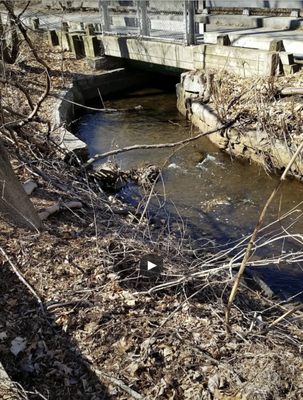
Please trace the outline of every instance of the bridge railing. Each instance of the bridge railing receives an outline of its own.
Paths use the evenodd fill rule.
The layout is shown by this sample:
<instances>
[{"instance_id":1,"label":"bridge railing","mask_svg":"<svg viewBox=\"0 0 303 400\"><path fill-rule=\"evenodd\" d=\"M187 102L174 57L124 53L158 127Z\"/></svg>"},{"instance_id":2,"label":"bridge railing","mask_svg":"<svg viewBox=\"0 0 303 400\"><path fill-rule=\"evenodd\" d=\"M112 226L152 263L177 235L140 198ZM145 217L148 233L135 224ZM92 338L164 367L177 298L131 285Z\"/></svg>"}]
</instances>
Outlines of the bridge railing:
<instances>
[{"instance_id":1,"label":"bridge railing","mask_svg":"<svg viewBox=\"0 0 303 400\"><path fill-rule=\"evenodd\" d=\"M99 0L103 33L121 35L131 36L169 41L181 42L185 44L194 44L196 39L194 30L195 26L194 18L196 2L188 0L179 0L171 1L155 0L125 1L115 2Z\"/></svg>"}]
</instances>

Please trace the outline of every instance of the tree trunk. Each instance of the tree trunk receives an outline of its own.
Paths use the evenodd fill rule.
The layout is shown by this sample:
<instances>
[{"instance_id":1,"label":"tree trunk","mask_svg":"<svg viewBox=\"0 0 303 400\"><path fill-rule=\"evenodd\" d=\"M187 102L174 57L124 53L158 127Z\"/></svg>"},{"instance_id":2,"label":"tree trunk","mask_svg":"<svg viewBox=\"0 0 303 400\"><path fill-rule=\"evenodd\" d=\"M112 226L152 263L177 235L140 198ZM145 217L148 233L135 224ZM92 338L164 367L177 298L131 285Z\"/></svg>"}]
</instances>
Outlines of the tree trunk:
<instances>
[{"instance_id":1,"label":"tree trunk","mask_svg":"<svg viewBox=\"0 0 303 400\"><path fill-rule=\"evenodd\" d=\"M0 142L0 215L7 221L21 227L26 227L32 229L39 229L42 227L42 223L34 207L17 178L13 170L3 145Z\"/></svg>"},{"instance_id":2,"label":"tree trunk","mask_svg":"<svg viewBox=\"0 0 303 400\"><path fill-rule=\"evenodd\" d=\"M1 14L0 17L0 34L1 38L0 43L0 57L4 63L10 64L14 64L19 54L20 46L20 42L18 37L17 28L16 24L12 17L14 10L14 5L12 1L7 0L4 3L8 11L7 17L7 21L6 26L4 26L1 19Z\"/></svg>"}]
</instances>

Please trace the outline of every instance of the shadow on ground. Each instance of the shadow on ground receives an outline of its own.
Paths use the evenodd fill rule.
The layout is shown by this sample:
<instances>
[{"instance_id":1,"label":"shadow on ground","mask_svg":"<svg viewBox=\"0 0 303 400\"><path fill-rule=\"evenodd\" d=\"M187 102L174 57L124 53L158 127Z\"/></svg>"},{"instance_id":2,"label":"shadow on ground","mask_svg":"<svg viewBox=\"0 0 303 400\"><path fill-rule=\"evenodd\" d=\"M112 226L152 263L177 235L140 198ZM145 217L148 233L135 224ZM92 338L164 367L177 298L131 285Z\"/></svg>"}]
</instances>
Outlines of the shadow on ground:
<instances>
[{"instance_id":1,"label":"shadow on ground","mask_svg":"<svg viewBox=\"0 0 303 400\"><path fill-rule=\"evenodd\" d=\"M34 297L4 263L1 267L0 284L0 360L11 379L19 384L28 394L28 399L41 399L39 393L49 400L88 399L104 400L112 398L104 386L88 366L85 359L76 346L70 339L68 334L57 323L59 318L61 324L71 311L66 312L64 308L56 322L50 312L43 316ZM15 355L11 351L12 342L17 338L24 339L24 350Z\"/></svg>"}]
</instances>

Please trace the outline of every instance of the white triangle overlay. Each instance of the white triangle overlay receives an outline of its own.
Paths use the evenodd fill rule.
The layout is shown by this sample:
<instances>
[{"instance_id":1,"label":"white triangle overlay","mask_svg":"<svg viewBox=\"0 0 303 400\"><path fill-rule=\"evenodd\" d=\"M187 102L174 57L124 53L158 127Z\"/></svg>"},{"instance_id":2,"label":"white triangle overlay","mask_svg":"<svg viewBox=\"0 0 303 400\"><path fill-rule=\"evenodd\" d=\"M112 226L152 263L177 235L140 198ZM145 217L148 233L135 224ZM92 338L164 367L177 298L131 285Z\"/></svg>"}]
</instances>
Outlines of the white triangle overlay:
<instances>
[{"instance_id":1,"label":"white triangle overlay","mask_svg":"<svg viewBox=\"0 0 303 400\"><path fill-rule=\"evenodd\" d=\"M157 265L149 261L147 261L147 269L148 271L156 267L157 267Z\"/></svg>"}]
</instances>

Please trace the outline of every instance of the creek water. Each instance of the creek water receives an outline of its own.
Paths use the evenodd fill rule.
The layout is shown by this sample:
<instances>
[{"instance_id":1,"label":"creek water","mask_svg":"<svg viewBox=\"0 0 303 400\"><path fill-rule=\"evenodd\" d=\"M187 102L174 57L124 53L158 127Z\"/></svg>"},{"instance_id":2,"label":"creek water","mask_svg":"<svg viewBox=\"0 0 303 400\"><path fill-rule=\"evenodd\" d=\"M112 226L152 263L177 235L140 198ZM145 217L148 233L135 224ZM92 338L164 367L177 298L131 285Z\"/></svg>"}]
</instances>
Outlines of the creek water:
<instances>
[{"instance_id":1,"label":"creek water","mask_svg":"<svg viewBox=\"0 0 303 400\"><path fill-rule=\"evenodd\" d=\"M186 226L185 235L190 235L196 247L205 247L216 244L221 249L229 246L252 232L262 208L273 189L277 185L278 177L266 173L263 168L245 161L236 160L221 151L206 138L202 138L173 153L172 149L139 150L118 154L114 159L124 170L145 165L154 164L161 166L165 163L162 174L162 179L155 187L158 197L151 202L150 209L151 213L178 223L181 219ZM122 112L112 113L88 112L82 116L74 128L75 133L88 144L90 155L135 144L149 144L175 142L197 133L177 110L175 93L156 88L150 88L131 93L123 94L123 98L113 98L106 101L106 107L121 109L141 105L144 110L137 112ZM295 295L303 290L303 256L297 258L297 262L284 262L283 258L300 251L302 247L296 238L288 235L303 234L303 184L290 179L284 185L266 215L265 225L277 221L259 235L260 239L257 257L281 258L280 263L256 267L258 272L275 293L285 298ZM143 194L141 188L131 183L120 190L118 195L129 203L138 202ZM293 209L288 217L281 220L281 216ZM273 240L268 239L287 235L289 237ZM295 299L303 301L303 295L299 294Z\"/></svg>"}]
</instances>

